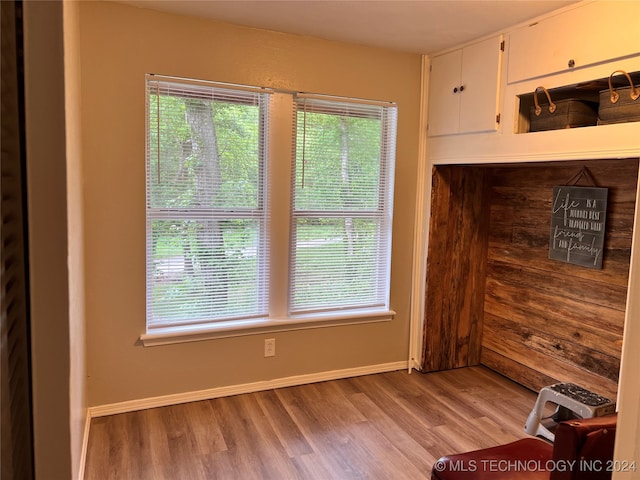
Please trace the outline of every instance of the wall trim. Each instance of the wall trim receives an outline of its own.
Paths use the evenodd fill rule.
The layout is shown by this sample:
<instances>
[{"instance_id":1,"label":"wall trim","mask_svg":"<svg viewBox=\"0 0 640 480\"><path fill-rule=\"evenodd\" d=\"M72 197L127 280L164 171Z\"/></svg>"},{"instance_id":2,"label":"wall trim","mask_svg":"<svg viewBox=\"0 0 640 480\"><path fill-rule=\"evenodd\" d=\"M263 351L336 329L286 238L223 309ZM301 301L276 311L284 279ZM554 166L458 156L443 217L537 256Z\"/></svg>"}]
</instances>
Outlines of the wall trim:
<instances>
[{"instance_id":1,"label":"wall trim","mask_svg":"<svg viewBox=\"0 0 640 480\"><path fill-rule=\"evenodd\" d=\"M611 149L599 150L587 150L572 152L550 152L526 154L507 154L497 153L489 155L462 155L449 157L432 155L432 161L433 165L464 165L468 164L477 165L494 165L507 163L511 164L522 163L551 162L597 160L604 159L637 158L640 154L638 148L634 147L612 151Z\"/></svg>"},{"instance_id":2,"label":"wall trim","mask_svg":"<svg viewBox=\"0 0 640 480\"><path fill-rule=\"evenodd\" d=\"M428 123L428 93L431 62L429 56L422 56L422 81L420 115L419 152L416 191L416 208L414 222L414 238L411 305L410 314L409 363L409 372L412 368L421 369L423 342L424 308L426 272L428 245L428 237L427 233L430 215L432 166L428 159L428 137L427 133Z\"/></svg>"},{"instance_id":3,"label":"wall trim","mask_svg":"<svg viewBox=\"0 0 640 480\"><path fill-rule=\"evenodd\" d=\"M627 292L626 309L617 401L617 408L620 426L617 430L616 435L614 454L614 463L620 464L624 461L629 465L640 461L640 443L637 436L640 424L640 389L636 367L640 358L640 353L637 348L640 331L638 327L640 304L635 293L638 289L640 277L638 273L640 265L639 256L635 253L639 247L640 235L640 173L639 176L636 197L636 205L635 216L632 233L632 241L628 287ZM613 471L612 480L631 479L637 477L634 471Z\"/></svg>"},{"instance_id":4,"label":"wall trim","mask_svg":"<svg viewBox=\"0 0 640 480\"><path fill-rule=\"evenodd\" d=\"M90 407L88 417L92 418L141 410L157 407L161 407L234 395L256 392L266 390L307 384L325 381L407 369L408 361L399 361L388 363L358 367L285 377L276 379L214 388L196 391L145 398L116 403Z\"/></svg>"},{"instance_id":5,"label":"wall trim","mask_svg":"<svg viewBox=\"0 0 640 480\"><path fill-rule=\"evenodd\" d=\"M81 455L79 463L78 479L83 480L85 476L85 472L86 462L88 447L90 426L92 417L88 408L85 417L85 423L83 437Z\"/></svg>"}]
</instances>

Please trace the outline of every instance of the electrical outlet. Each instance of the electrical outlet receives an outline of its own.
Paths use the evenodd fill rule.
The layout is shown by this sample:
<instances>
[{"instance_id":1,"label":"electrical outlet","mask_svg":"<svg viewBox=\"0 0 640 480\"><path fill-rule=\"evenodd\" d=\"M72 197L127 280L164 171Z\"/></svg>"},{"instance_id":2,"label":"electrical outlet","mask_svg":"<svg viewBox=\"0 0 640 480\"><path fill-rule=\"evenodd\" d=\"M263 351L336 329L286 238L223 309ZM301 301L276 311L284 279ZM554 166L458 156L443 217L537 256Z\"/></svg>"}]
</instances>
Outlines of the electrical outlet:
<instances>
[{"instance_id":1,"label":"electrical outlet","mask_svg":"<svg viewBox=\"0 0 640 480\"><path fill-rule=\"evenodd\" d=\"M265 339L264 346L264 357L271 357L275 356L275 338L270 338L272 339Z\"/></svg>"}]
</instances>

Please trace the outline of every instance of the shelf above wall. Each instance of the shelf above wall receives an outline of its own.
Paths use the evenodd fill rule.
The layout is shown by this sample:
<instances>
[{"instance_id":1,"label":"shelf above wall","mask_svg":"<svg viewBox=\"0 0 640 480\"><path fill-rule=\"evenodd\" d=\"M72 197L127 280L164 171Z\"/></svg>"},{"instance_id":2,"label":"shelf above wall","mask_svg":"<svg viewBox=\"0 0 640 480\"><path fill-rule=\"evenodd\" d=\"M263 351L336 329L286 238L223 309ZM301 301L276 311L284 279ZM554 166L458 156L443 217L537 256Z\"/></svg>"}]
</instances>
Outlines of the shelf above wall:
<instances>
[{"instance_id":1,"label":"shelf above wall","mask_svg":"<svg viewBox=\"0 0 640 480\"><path fill-rule=\"evenodd\" d=\"M547 89L553 102L560 102L572 99L587 102L592 102L597 108L600 98L600 91L609 90L609 78L605 77L564 86ZM516 95L516 103L518 116L516 120L516 128L515 133L519 134L524 133L530 133L530 123L531 111L534 106L534 92ZM629 87L629 82L623 74L616 74L612 79L612 84L615 90L627 87ZM538 93L539 104L543 109L548 108L548 101L544 93L540 90ZM640 85L640 72L628 72L635 86ZM580 127L576 126L575 128L589 128L592 126L584 127ZM640 110L640 99L638 99L638 107Z\"/></svg>"}]
</instances>

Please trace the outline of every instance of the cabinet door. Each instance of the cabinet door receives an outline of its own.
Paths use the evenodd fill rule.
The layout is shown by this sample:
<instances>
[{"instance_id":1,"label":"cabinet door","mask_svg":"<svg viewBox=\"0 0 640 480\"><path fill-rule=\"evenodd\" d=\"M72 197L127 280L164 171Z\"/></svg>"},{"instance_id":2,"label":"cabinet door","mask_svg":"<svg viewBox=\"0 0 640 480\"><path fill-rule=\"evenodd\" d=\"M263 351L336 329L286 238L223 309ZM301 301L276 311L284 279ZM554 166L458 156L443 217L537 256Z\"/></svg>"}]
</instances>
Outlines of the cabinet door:
<instances>
[{"instance_id":1,"label":"cabinet door","mask_svg":"<svg viewBox=\"0 0 640 480\"><path fill-rule=\"evenodd\" d=\"M429 91L428 122L430 136L459 133L460 103L459 88L461 84L461 72L462 50L457 50L450 53L432 58Z\"/></svg>"},{"instance_id":2,"label":"cabinet door","mask_svg":"<svg viewBox=\"0 0 640 480\"><path fill-rule=\"evenodd\" d=\"M483 132L495 131L498 125L497 116L499 109L498 97L500 78L502 53L501 48L502 37L498 36L475 44L463 49L462 58L462 71L461 78L464 89L460 95L460 133Z\"/></svg>"},{"instance_id":3,"label":"cabinet door","mask_svg":"<svg viewBox=\"0 0 640 480\"><path fill-rule=\"evenodd\" d=\"M580 68L640 53L640 1L596 1L542 20L537 23L514 31L510 35L508 82L511 83L557 73L574 68Z\"/></svg>"},{"instance_id":4,"label":"cabinet door","mask_svg":"<svg viewBox=\"0 0 640 480\"><path fill-rule=\"evenodd\" d=\"M493 131L497 128L496 118L498 106L498 96L502 53L501 48L502 37L498 36L443 55L432 58L429 94L429 135L434 136L451 134Z\"/></svg>"}]
</instances>

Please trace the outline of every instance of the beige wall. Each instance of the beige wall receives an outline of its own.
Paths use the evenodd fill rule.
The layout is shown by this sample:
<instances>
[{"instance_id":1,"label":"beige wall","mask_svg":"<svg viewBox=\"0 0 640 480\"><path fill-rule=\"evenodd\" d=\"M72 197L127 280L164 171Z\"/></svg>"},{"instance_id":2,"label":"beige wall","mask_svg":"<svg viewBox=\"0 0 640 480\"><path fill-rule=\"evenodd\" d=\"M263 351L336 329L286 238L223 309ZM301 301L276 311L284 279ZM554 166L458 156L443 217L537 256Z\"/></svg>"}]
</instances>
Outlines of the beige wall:
<instances>
[{"instance_id":1,"label":"beige wall","mask_svg":"<svg viewBox=\"0 0 640 480\"><path fill-rule=\"evenodd\" d=\"M113 3L81 2L82 123L84 186L87 339L89 402L92 406L291 376L407 360L413 236L418 146L421 56L246 28L200 19L165 14ZM277 357L263 358L263 335L248 336L144 348L137 340L145 328L145 82L145 72L303 91L395 101L399 107L391 297L391 308L397 311L396 319L390 322L325 328L269 334L277 339Z\"/></svg>"}]
</instances>

